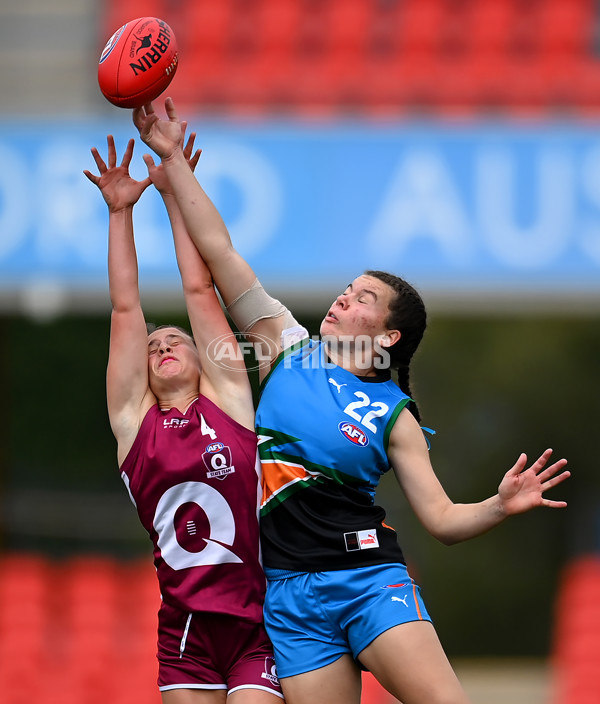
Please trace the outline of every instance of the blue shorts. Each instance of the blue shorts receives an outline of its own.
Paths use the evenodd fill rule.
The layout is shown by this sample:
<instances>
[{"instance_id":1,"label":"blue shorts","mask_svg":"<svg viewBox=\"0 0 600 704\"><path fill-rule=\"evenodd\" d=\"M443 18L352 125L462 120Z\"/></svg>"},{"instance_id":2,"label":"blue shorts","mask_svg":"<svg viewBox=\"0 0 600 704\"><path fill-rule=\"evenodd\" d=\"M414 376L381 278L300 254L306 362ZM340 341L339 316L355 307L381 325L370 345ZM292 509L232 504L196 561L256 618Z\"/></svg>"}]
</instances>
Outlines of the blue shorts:
<instances>
[{"instance_id":1,"label":"blue shorts","mask_svg":"<svg viewBox=\"0 0 600 704\"><path fill-rule=\"evenodd\" d=\"M311 573L287 573L293 576L281 578L281 571L266 570L268 583L264 612L265 627L273 644L279 677L288 677L324 667L348 653L357 660L361 651L383 632L402 623L421 620L431 621L420 594L420 589L408 574L406 567L401 564L386 564L342 570Z\"/></svg>"}]
</instances>

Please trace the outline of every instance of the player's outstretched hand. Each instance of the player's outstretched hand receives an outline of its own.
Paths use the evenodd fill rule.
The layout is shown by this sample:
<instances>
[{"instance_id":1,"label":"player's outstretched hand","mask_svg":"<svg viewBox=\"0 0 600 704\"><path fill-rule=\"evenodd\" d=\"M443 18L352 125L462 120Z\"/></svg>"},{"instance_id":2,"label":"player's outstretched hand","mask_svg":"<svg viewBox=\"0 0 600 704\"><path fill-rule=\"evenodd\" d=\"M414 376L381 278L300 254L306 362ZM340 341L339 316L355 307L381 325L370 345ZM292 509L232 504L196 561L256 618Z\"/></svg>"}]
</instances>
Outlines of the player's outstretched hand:
<instances>
[{"instance_id":1,"label":"player's outstretched hand","mask_svg":"<svg viewBox=\"0 0 600 704\"><path fill-rule=\"evenodd\" d=\"M133 110L133 122L139 132L141 140L146 144L162 159L169 159L181 145L183 133L183 126L178 118L172 98L166 98L165 105L168 120L161 120L156 113L152 102Z\"/></svg>"},{"instance_id":2,"label":"player's outstretched hand","mask_svg":"<svg viewBox=\"0 0 600 704\"><path fill-rule=\"evenodd\" d=\"M154 160L150 154L144 154L143 159L148 169L149 176L156 189L163 195L172 195L172 190L162 163L155 164ZM194 150L194 144L197 133L193 132L189 136L187 142L183 148L184 155L192 171L194 171L201 155L201 149ZM182 144L185 137L185 133L187 126L187 122L182 122Z\"/></svg>"},{"instance_id":3,"label":"player's outstretched hand","mask_svg":"<svg viewBox=\"0 0 600 704\"><path fill-rule=\"evenodd\" d=\"M562 508L567 506L565 501L550 500L544 497L544 492L556 486L571 476L569 470L561 471L567 464L567 459L561 459L546 467L553 450L547 449L530 467L526 468L527 457L523 452L515 464L505 475L499 486L498 493L506 516L522 513L539 506L554 508Z\"/></svg>"},{"instance_id":4,"label":"player's outstretched hand","mask_svg":"<svg viewBox=\"0 0 600 704\"><path fill-rule=\"evenodd\" d=\"M145 189L150 185L151 181L149 177L141 181L137 181L130 176L129 169L133 154L134 140L130 138L122 159L121 164L117 164L117 154L113 135L107 135L107 142L108 149L107 156L108 165L103 159L97 148L92 147L91 152L99 172L98 176L87 169L83 172L87 178L99 188L110 211L115 212L131 207L137 202Z\"/></svg>"}]
</instances>

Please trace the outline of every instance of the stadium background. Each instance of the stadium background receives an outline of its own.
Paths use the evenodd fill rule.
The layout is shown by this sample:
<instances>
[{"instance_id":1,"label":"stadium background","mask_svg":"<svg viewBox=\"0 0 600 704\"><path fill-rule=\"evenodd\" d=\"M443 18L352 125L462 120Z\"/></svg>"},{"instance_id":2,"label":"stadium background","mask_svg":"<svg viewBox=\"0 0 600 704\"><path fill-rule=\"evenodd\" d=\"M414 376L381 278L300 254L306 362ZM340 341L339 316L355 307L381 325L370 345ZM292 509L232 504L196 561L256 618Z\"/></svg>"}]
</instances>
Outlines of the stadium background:
<instances>
[{"instance_id":1,"label":"stadium background","mask_svg":"<svg viewBox=\"0 0 600 704\"><path fill-rule=\"evenodd\" d=\"M549 445L569 460L574 477L555 494L570 501L566 512L539 511L515 518L474 542L448 548L436 544L415 521L392 478L385 479L378 496L397 530L445 646L476 702L583 704L600 701L599 493L593 443L598 420L600 329L600 118L599 7L593 0L159 0L138 1L0 0L0 360L0 377L5 394L0 435L0 691L7 704L30 702L159 701L154 685L155 588L147 542L116 470L115 448L106 417L104 385L109 314L106 280L106 217L102 200L80 172L93 166L89 150L114 132L120 147L134 134L129 113L110 106L97 91L97 59L108 36L125 21L144 14L162 17L172 26L180 46L180 67L169 92L205 150L197 173L229 223L233 237L272 293L287 303L314 334L325 307L350 278L369 266L397 271L421 289L430 311L430 328L414 363L414 388L426 425L436 429L431 460L452 499L471 502L489 495L522 449L532 457ZM135 214L146 317L159 322L185 322L166 222L157 200L147 193ZM368 682L364 702L385 700ZM135 168L144 173L138 144Z\"/></svg>"}]
</instances>

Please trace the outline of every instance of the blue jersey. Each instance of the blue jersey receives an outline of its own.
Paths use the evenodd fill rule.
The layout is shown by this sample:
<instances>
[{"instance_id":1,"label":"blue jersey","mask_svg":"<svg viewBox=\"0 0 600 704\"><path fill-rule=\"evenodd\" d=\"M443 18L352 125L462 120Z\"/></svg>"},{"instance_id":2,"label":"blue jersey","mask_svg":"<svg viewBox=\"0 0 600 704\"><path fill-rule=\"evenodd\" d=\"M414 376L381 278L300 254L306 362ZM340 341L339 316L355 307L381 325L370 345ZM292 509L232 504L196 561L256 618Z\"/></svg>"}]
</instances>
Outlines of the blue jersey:
<instances>
[{"instance_id":1,"label":"blue jersey","mask_svg":"<svg viewBox=\"0 0 600 704\"><path fill-rule=\"evenodd\" d=\"M299 571L319 571L404 561L394 530L384 524L385 511L374 503L375 491L381 477L390 468L387 452L389 434L400 412L411 400L391 379L388 371L373 377L359 377L328 361L323 343L308 339L281 354L263 384L256 420L263 479L263 495L261 505L261 536L264 564L266 568Z\"/></svg>"}]
</instances>

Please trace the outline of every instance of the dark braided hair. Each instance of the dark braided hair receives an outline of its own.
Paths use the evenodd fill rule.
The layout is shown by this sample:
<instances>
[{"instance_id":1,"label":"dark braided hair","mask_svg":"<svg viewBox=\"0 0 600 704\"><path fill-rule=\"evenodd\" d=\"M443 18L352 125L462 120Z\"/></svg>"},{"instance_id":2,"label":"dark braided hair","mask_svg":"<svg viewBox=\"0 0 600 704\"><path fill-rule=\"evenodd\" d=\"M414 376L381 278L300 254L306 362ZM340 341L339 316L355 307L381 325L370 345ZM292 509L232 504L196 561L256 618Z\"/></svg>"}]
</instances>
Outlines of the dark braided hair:
<instances>
[{"instance_id":1,"label":"dark braided hair","mask_svg":"<svg viewBox=\"0 0 600 704\"><path fill-rule=\"evenodd\" d=\"M396 294L389 305L389 314L385 325L390 329L398 329L401 333L401 338L392 347L386 348L390 355L391 360L390 367L398 371L398 384L404 393L412 398L410 386L410 362L423 337L427 323L427 318L424 303L418 292L407 282L401 278L390 273L374 270L368 270L363 274L377 279L391 287ZM420 415L417 405L413 400L408 406L419 423Z\"/></svg>"}]
</instances>

